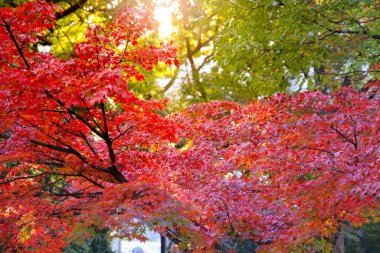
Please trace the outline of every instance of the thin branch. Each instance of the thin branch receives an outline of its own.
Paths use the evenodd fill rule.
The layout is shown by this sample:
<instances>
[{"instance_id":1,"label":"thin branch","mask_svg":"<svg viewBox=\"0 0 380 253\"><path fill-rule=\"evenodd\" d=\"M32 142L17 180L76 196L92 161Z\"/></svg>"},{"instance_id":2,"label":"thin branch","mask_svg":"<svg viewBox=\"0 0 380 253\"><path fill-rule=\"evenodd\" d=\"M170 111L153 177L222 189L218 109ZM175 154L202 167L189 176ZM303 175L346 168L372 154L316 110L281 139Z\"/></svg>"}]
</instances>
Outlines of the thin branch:
<instances>
[{"instance_id":1,"label":"thin branch","mask_svg":"<svg viewBox=\"0 0 380 253\"><path fill-rule=\"evenodd\" d=\"M84 140L89 148L90 148L91 152L95 155L98 155L97 151L95 149L88 139L86 135L81 131L80 130L81 136Z\"/></svg>"},{"instance_id":2,"label":"thin branch","mask_svg":"<svg viewBox=\"0 0 380 253\"><path fill-rule=\"evenodd\" d=\"M85 106L87 111L88 111L89 114L92 120L99 129L101 130L101 128L99 124L97 122L90 109L86 102L85 98L81 98L81 100Z\"/></svg>"},{"instance_id":3,"label":"thin branch","mask_svg":"<svg viewBox=\"0 0 380 253\"><path fill-rule=\"evenodd\" d=\"M198 66L197 70L200 71L206 64L210 62L215 54L215 51L213 51L213 52L206 56L201 64Z\"/></svg>"},{"instance_id":4,"label":"thin branch","mask_svg":"<svg viewBox=\"0 0 380 253\"><path fill-rule=\"evenodd\" d=\"M22 176L12 178L8 178L1 182L0 183L1 184L7 184L11 182L18 181L16 180L21 180L30 179L42 176L46 175L44 174L46 173L41 173L36 175Z\"/></svg>"},{"instance_id":5,"label":"thin branch","mask_svg":"<svg viewBox=\"0 0 380 253\"><path fill-rule=\"evenodd\" d=\"M369 38L375 39L376 40L380 40L380 35L378 34L367 34L369 33L365 30L363 30L363 32L358 31L346 30L336 30L328 28L327 29L327 30L335 34L344 34L361 35L365 35Z\"/></svg>"},{"instance_id":6,"label":"thin branch","mask_svg":"<svg viewBox=\"0 0 380 253\"><path fill-rule=\"evenodd\" d=\"M30 140L30 142L36 145L41 146L54 150L65 153L72 154L73 154L72 150L71 150L67 148L63 148L63 147L50 144L36 140Z\"/></svg>"},{"instance_id":7,"label":"thin branch","mask_svg":"<svg viewBox=\"0 0 380 253\"><path fill-rule=\"evenodd\" d=\"M347 141L351 143L354 147L357 151L357 143L348 138L347 136L342 133L336 128L332 126L329 127L332 129Z\"/></svg>"},{"instance_id":8,"label":"thin branch","mask_svg":"<svg viewBox=\"0 0 380 253\"><path fill-rule=\"evenodd\" d=\"M52 212L51 215L58 216L58 217L62 217L63 214L73 211L83 211L83 208L70 208L63 211L59 212Z\"/></svg>"},{"instance_id":9,"label":"thin branch","mask_svg":"<svg viewBox=\"0 0 380 253\"><path fill-rule=\"evenodd\" d=\"M63 159L59 158L52 157L47 155L46 154L44 151L38 148L37 147L37 151L41 153L42 155L48 159L52 160L53 161L60 162L58 163L64 164L65 162Z\"/></svg>"},{"instance_id":10,"label":"thin branch","mask_svg":"<svg viewBox=\"0 0 380 253\"><path fill-rule=\"evenodd\" d=\"M330 128L333 130L339 135L347 141L353 145L356 150L358 149L357 144L355 141L353 141L341 132L335 127L331 124L330 123ZM314 110L319 117L324 120L326 120L318 111L314 106Z\"/></svg>"},{"instance_id":11,"label":"thin branch","mask_svg":"<svg viewBox=\"0 0 380 253\"><path fill-rule=\"evenodd\" d=\"M83 5L88 1L86 0L79 0L77 3L71 6L67 9L62 12L56 13L56 19L58 20L66 16L67 16L72 13L83 7Z\"/></svg>"},{"instance_id":12,"label":"thin branch","mask_svg":"<svg viewBox=\"0 0 380 253\"><path fill-rule=\"evenodd\" d=\"M176 79L177 79L179 72L180 68L176 68L174 75L173 75L169 81L164 87L164 92L168 91L170 87L172 87L174 84Z\"/></svg>"},{"instance_id":13,"label":"thin branch","mask_svg":"<svg viewBox=\"0 0 380 253\"><path fill-rule=\"evenodd\" d=\"M103 139L104 139L103 133L90 124L90 123L87 119L83 117L73 109L71 108L67 108L66 110L72 115L74 116L87 126L89 129ZM60 106L65 107L65 105L60 99L56 99L48 90L46 90L44 91L48 98L50 98L56 101ZM95 123L96 125L96 122Z\"/></svg>"},{"instance_id":14,"label":"thin branch","mask_svg":"<svg viewBox=\"0 0 380 253\"><path fill-rule=\"evenodd\" d=\"M27 68L15 65L15 64L9 62L4 59L0 58L0 61L2 61L9 65L11 67L24 69L28 69Z\"/></svg>"},{"instance_id":15,"label":"thin branch","mask_svg":"<svg viewBox=\"0 0 380 253\"><path fill-rule=\"evenodd\" d=\"M51 135L45 132L39 127L32 122L20 116L20 118L21 118L27 122L35 128L46 135L51 139L67 147L68 148L65 148L58 146L42 142L35 140L31 140L32 143L53 149L57 150L57 151L61 150L61 152L69 153L74 155L76 156L85 163L87 163L87 161L86 157L81 154L81 153L71 146L59 139L54 137Z\"/></svg>"},{"instance_id":16,"label":"thin branch","mask_svg":"<svg viewBox=\"0 0 380 253\"><path fill-rule=\"evenodd\" d=\"M69 112L62 110L47 109L39 110L42 112L53 112L61 114L65 113L68 114Z\"/></svg>"},{"instance_id":17,"label":"thin branch","mask_svg":"<svg viewBox=\"0 0 380 253\"><path fill-rule=\"evenodd\" d=\"M114 142L115 141L130 131L134 126L133 125L131 126L124 131L119 134L118 136L111 140L111 142Z\"/></svg>"},{"instance_id":18,"label":"thin branch","mask_svg":"<svg viewBox=\"0 0 380 253\"><path fill-rule=\"evenodd\" d=\"M92 183L96 186L102 189L104 189L106 188L99 183L95 181L89 177L88 177L83 174L79 175L88 181Z\"/></svg>"},{"instance_id":19,"label":"thin branch","mask_svg":"<svg viewBox=\"0 0 380 253\"><path fill-rule=\"evenodd\" d=\"M68 130L59 124L55 122L52 122L52 124L53 124L63 131L71 135L78 137L82 137L82 135L76 133Z\"/></svg>"},{"instance_id":20,"label":"thin branch","mask_svg":"<svg viewBox=\"0 0 380 253\"><path fill-rule=\"evenodd\" d=\"M92 131L96 134L103 139L104 139L104 136L102 132L98 130L93 126L92 126L86 118L82 117L79 113L75 112L76 111L70 108L66 108L68 109L66 110L75 116L82 122Z\"/></svg>"},{"instance_id":21,"label":"thin branch","mask_svg":"<svg viewBox=\"0 0 380 253\"><path fill-rule=\"evenodd\" d=\"M29 68L30 70L30 66L22 51L22 50L17 41L10 28L10 24L7 23L4 17L2 17L2 19L4 23L4 25L7 31L15 45L19 54L22 58L28 70Z\"/></svg>"},{"instance_id":22,"label":"thin branch","mask_svg":"<svg viewBox=\"0 0 380 253\"><path fill-rule=\"evenodd\" d=\"M69 36L63 29L59 24L55 24L59 31L60 32L65 36L63 37L66 37L72 48L75 46L73 42L71 40ZM63 44L62 46L61 42L59 42L61 47L63 48Z\"/></svg>"},{"instance_id":23,"label":"thin branch","mask_svg":"<svg viewBox=\"0 0 380 253\"><path fill-rule=\"evenodd\" d=\"M120 63L122 62L124 57L127 50L128 44L129 44L130 34L128 34L128 36L125 47L124 47L123 51L119 60L119 64Z\"/></svg>"},{"instance_id":24,"label":"thin branch","mask_svg":"<svg viewBox=\"0 0 380 253\"><path fill-rule=\"evenodd\" d=\"M288 163L297 165L303 167L308 167L313 169L317 169L316 168L311 166L307 164L303 164L298 162L294 162L284 158L279 158L272 156L267 156L267 157L272 159L275 160L284 161Z\"/></svg>"},{"instance_id":25,"label":"thin branch","mask_svg":"<svg viewBox=\"0 0 380 253\"><path fill-rule=\"evenodd\" d=\"M318 151L326 153L332 156L334 156L334 154L330 151L322 149L309 147L302 147L302 149L306 149Z\"/></svg>"},{"instance_id":26,"label":"thin branch","mask_svg":"<svg viewBox=\"0 0 380 253\"><path fill-rule=\"evenodd\" d=\"M68 173L64 173L53 171L47 171L39 169L37 170L41 171L44 174L53 175L57 175L69 177L81 177L81 174Z\"/></svg>"},{"instance_id":27,"label":"thin branch","mask_svg":"<svg viewBox=\"0 0 380 253\"><path fill-rule=\"evenodd\" d=\"M227 204L223 201L223 199L219 197L219 198L221 201L225 209L228 221L230 225L231 231L234 235L236 233L235 230L234 226L233 226L231 218Z\"/></svg>"},{"instance_id":28,"label":"thin branch","mask_svg":"<svg viewBox=\"0 0 380 253\"><path fill-rule=\"evenodd\" d=\"M364 24L365 23L369 23L377 20L380 19L380 16L376 16L378 17L374 17L370 19L365 20L361 20L360 23Z\"/></svg>"},{"instance_id":29,"label":"thin branch","mask_svg":"<svg viewBox=\"0 0 380 253\"><path fill-rule=\"evenodd\" d=\"M108 128L106 116L105 106L103 102L100 103L101 106L103 121L104 130L105 136L108 136L108 132L109 134Z\"/></svg>"},{"instance_id":30,"label":"thin branch","mask_svg":"<svg viewBox=\"0 0 380 253\"><path fill-rule=\"evenodd\" d=\"M63 168L64 166L64 164L62 163L53 162L45 161L38 161L37 164L45 165L50 166L58 167L59 168Z\"/></svg>"},{"instance_id":31,"label":"thin branch","mask_svg":"<svg viewBox=\"0 0 380 253\"><path fill-rule=\"evenodd\" d=\"M65 191L61 193L56 193L50 192L50 194L54 195L52 196L63 197L71 197L79 199L83 196L83 193L79 192L75 192L71 193L67 191Z\"/></svg>"}]
</instances>

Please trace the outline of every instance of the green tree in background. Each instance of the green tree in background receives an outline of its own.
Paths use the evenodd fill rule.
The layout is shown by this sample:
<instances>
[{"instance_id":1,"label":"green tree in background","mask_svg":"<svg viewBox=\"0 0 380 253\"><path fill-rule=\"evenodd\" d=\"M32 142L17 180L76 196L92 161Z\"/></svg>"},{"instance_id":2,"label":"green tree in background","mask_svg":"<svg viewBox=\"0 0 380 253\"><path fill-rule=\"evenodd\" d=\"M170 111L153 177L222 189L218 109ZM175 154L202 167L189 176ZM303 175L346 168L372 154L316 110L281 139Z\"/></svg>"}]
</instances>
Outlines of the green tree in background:
<instances>
[{"instance_id":1,"label":"green tree in background","mask_svg":"<svg viewBox=\"0 0 380 253\"><path fill-rule=\"evenodd\" d=\"M360 85L365 81L374 76L370 68L374 63L379 63L380 47L380 2L372 0L361 1L351 0L329 1L318 0L304 1L263 0L257 1L237 0L235 1L225 1L220 13L227 18L216 44L216 53L218 62L223 68L228 69L246 83L256 93L262 95L269 95L278 91L287 91L291 85L293 90L310 89L318 89L330 92L341 86Z\"/></svg>"},{"instance_id":2,"label":"green tree in background","mask_svg":"<svg viewBox=\"0 0 380 253\"><path fill-rule=\"evenodd\" d=\"M350 226L346 229L345 234L345 253L375 253L380 252L380 222L375 223L370 223L363 226L359 228L354 228Z\"/></svg>"},{"instance_id":3,"label":"green tree in background","mask_svg":"<svg viewBox=\"0 0 380 253\"><path fill-rule=\"evenodd\" d=\"M250 1L243 0L227 1L203 0L199 1L173 0L170 5L177 7L173 17L173 23L177 32L172 35L179 45L179 52L182 65L180 71L175 71L163 91L174 90L176 107L182 107L195 102L207 101L221 99L245 102L278 92L293 92L318 89L329 93L343 86L354 86L359 89L364 83L378 75L378 71L371 68L374 64L379 63L380 21L380 3L374 0L362 1L345 0L335 1L274 1L270 0ZM176 84L176 89L171 88Z\"/></svg>"},{"instance_id":4,"label":"green tree in background","mask_svg":"<svg viewBox=\"0 0 380 253\"><path fill-rule=\"evenodd\" d=\"M107 231L104 230L94 229L86 232L88 232L92 233L91 234L90 238L80 242L76 241L72 241L70 242L68 247L65 249L65 253L112 253L115 251L112 251L110 242L107 237Z\"/></svg>"},{"instance_id":5,"label":"green tree in background","mask_svg":"<svg viewBox=\"0 0 380 253\"><path fill-rule=\"evenodd\" d=\"M252 100L257 97L241 78L240 80L230 69L217 63L215 59L215 43L221 35L222 29L228 19L224 16L219 8L220 4L207 0L194 1L184 0L175 0L170 2L170 6L175 10L173 14L172 23L176 31L172 35L178 46L179 52L179 59L182 64L180 68L176 69L167 83L164 87L164 92L171 97L172 102L171 107L177 109L183 108L196 102L203 102L220 99L244 102Z\"/></svg>"}]
</instances>

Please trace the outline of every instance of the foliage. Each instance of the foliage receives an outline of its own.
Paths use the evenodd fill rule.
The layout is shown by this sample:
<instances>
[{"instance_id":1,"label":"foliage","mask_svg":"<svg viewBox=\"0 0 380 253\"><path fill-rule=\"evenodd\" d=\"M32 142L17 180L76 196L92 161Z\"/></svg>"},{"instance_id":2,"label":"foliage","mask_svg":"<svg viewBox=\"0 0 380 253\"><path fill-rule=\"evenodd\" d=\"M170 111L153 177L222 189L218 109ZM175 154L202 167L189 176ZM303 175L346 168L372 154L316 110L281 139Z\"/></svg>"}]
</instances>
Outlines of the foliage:
<instances>
[{"instance_id":1,"label":"foliage","mask_svg":"<svg viewBox=\"0 0 380 253\"><path fill-rule=\"evenodd\" d=\"M272 94L277 91L284 91L291 86L293 90L310 89L318 89L330 92L341 86L360 85L374 74L367 68L379 62L380 23L379 14L380 6L378 1L353 1L349 0L329 1L274 1L270 0L254 1L239 0L237 1L226 1L224 6L220 7L221 15L227 17L226 21L216 43L216 53L219 64L233 73L250 86L252 90L262 95Z\"/></svg>"},{"instance_id":2,"label":"foliage","mask_svg":"<svg viewBox=\"0 0 380 253\"><path fill-rule=\"evenodd\" d=\"M96 25L106 25L113 21L117 15L117 12L127 6L143 6L146 12L151 16L154 9L154 5L152 1L147 0L141 1L128 0L120 1L116 1L72 0L51 0L47 2L58 4L62 10L56 13L56 19L55 26L50 28L37 36L37 39L32 46L33 50L53 52L56 57L67 59L75 55L74 48L76 43L83 42L86 38L86 33L89 27ZM138 82L137 86L135 82L130 82L129 88L135 92L141 97L148 98L156 98L163 97L159 87L156 82L158 72L146 71L140 69L139 71L143 72L145 76L144 80ZM159 43L155 32L149 34L145 34L143 39L148 43ZM5 1L5 4L16 7L26 1ZM156 30L157 25L154 19L150 19L151 31ZM161 74L163 68L162 63L159 69Z\"/></svg>"},{"instance_id":3,"label":"foliage","mask_svg":"<svg viewBox=\"0 0 380 253\"><path fill-rule=\"evenodd\" d=\"M280 94L244 105L223 101L194 105L179 113L161 117L164 102L140 99L127 88L129 83L144 80L144 71L150 71L161 62L171 65L179 65L172 44L145 44L144 36L150 29L150 15L140 10L125 8L113 22L106 26L95 25L88 28L85 41L74 46L75 57L60 59L50 53L40 53L29 48L44 31L53 27L58 7L45 2L28 2L13 9L7 8L0 9L0 115L1 151L0 162L0 245L4 251L41 252L54 252L65 247L63 239L70 234L86 237L89 232L88 228L111 229L116 236L144 240L143 233L148 227L166 235L181 249L196 252L238 251L245 247L279 252L292 250L300 247L318 250L331 248L327 241L339 231L344 220L358 226L377 218L379 207L379 155L380 149L379 80L369 83L365 93L346 88L329 96L320 92L306 92L295 96Z\"/></svg>"},{"instance_id":4,"label":"foliage","mask_svg":"<svg viewBox=\"0 0 380 253\"><path fill-rule=\"evenodd\" d=\"M219 5L207 0L192 1L186 0L176 0L170 1L170 5L174 10L172 17L172 24L175 31L172 36L175 40L179 50L178 56L181 63L180 68L173 71L172 75L164 87L164 91L167 96L171 98L170 108L173 110L183 109L192 104L198 102L205 102L217 99L222 99L243 102L250 101L258 96L251 90L242 79L237 78L229 69L223 67L215 62L215 43L220 36L221 29L226 21L226 17L220 12Z\"/></svg>"},{"instance_id":5,"label":"foliage","mask_svg":"<svg viewBox=\"0 0 380 253\"><path fill-rule=\"evenodd\" d=\"M146 72L144 83L130 83L130 89L139 94L140 98L161 98L165 96L174 98L170 106L175 109L182 108L195 102L203 102L220 99L244 102L277 92L290 91L312 90L316 89L331 92L342 86L353 86L359 88L378 73L369 68L374 64L379 62L379 5L378 1L353 1L349 0L329 1L254 1L172 0L169 5L175 10L172 19L174 30L173 38L176 40L181 64L180 68L165 67L161 65L153 72ZM126 5L137 6L146 6L151 14L159 4L150 0L130 0L113 2L86 0L70 0L60 1L54 0L64 11L57 15L58 21L55 27L48 30L39 36L36 45L50 45L54 53L60 57L67 58L73 53L75 43L83 41L88 26L94 24L107 24L115 18L118 9ZM3 5L16 6L24 1L4 1ZM157 33L147 35L147 41L157 41ZM160 79L167 78L167 82ZM158 26L156 21L154 28Z\"/></svg>"},{"instance_id":6,"label":"foliage","mask_svg":"<svg viewBox=\"0 0 380 253\"><path fill-rule=\"evenodd\" d=\"M1 73L0 80L2 149L1 162L6 162L1 168L2 182L1 201L2 217L8 221L1 224L2 241L8 249L20 247L25 250L35 247L44 248L52 239L57 248L63 247L57 238L71 229L73 225L86 226L96 223L91 213L102 215L101 208L93 209L93 202L108 195L104 193L117 182L122 183L133 180L131 191L132 196L143 194L135 189L142 181L154 178L153 174L138 172L153 169L150 165L155 158L154 147L163 141L174 139L173 123L157 115L163 103L155 101L141 101L127 89L127 80L141 80L145 78L137 68L149 70L160 61L170 64L176 63L175 50L169 45L161 44L157 46L141 43L141 38L149 29L149 17L143 12L126 8L112 24L106 27L94 26L87 31L87 40L75 46L75 58L61 60L50 54L28 50L28 45L36 41L38 35L43 33L45 28L53 27L56 7L44 2L29 2L14 9L5 8L1 10ZM109 207L105 208L104 215L110 215ZM44 252L54 251L54 247L49 246ZM17 161L17 166L7 166L13 161ZM100 229L110 224L101 224ZM89 221L84 216L92 217ZM126 194L126 189L121 194Z\"/></svg>"},{"instance_id":7,"label":"foliage","mask_svg":"<svg viewBox=\"0 0 380 253\"><path fill-rule=\"evenodd\" d=\"M212 59L214 54L212 44L219 29L220 21L216 16L213 8L208 5L207 1L199 1L195 2L186 0L172 1L173 6L176 2L178 9L173 18L173 25L179 30L176 34L177 38L176 40L179 45L180 51L179 59L186 68L181 71L185 73L177 73L176 79L179 74L183 74L180 78L181 84L180 94L182 98L190 95L192 98L182 99L186 104L186 100L193 102L207 101L209 93L206 90L207 86L203 80L204 76L209 77L209 73L204 73L207 67ZM173 82L167 85L164 89L168 90Z\"/></svg>"},{"instance_id":8,"label":"foliage","mask_svg":"<svg viewBox=\"0 0 380 253\"><path fill-rule=\"evenodd\" d=\"M75 43L81 42L85 41L87 28L95 24L104 25L109 23L117 16L117 5L121 9L133 1L111 1L77 0L55 0L49 1L58 5L62 8L62 12L56 14L57 20L55 27L45 32L41 37L40 35L38 44L51 46L52 53L61 58L69 58L74 52Z\"/></svg>"},{"instance_id":9,"label":"foliage","mask_svg":"<svg viewBox=\"0 0 380 253\"><path fill-rule=\"evenodd\" d=\"M374 64L379 62L379 1L274 1L270 0L258 1L221 1L203 0L195 1L180 0L171 2L173 6L179 6L173 17L173 24L177 31L174 35L180 49L181 72L174 72L172 79L165 85L165 90L177 85L172 94L175 99L174 103L177 107L198 102L205 102L217 99L245 102L278 92L298 92L304 90L321 90L326 93L330 93L342 86L353 86L359 90L364 83L376 77L378 72L370 68Z\"/></svg>"},{"instance_id":10,"label":"foliage","mask_svg":"<svg viewBox=\"0 0 380 253\"><path fill-rule=\"evenodd\" d=\"M179 71L174 71L172 77L165 85L164 91L173 97L173 107L185 107L196 102L205 102L217 99L245 102L278 92L298 92L304 90L321 90L326 93L332 92L343 86L353 86L359 90L364 83L376 77L378 72L370 68L375 63L379 63L379 5L377 1L294 1L221 1L203 0L195 1L180 0L171 2L171 6L177 6L176 11L173 15L173 24L177 31L173 35L179 46L179 59L182 64Z\"/></svg>"},{"instance_id":11,"label":"foliage","mask_svg":"<svg viewBox=\"0 0 380 253\"><path fill-rule=\"evenodd\" d=\"M379 242L380 234L380 223L378 222L376 223L370 223L363 226L359 228L355 228L349 225L345 231L346 235L345 240L345 253L372 253L379 252L380 248Z\"/></svg>"},{"instance_id":12,"label":"foliage","mask_svg":"<svg viewBox=\"0 0 380 253\"><path fill-rule=\"evenodd\" d=\"M188 126L182 137L188 139L189 145L178 157L178 163L173 162L172 168L180 168L176 175L183 186L191 190L194 195L194 201L204 213L199 222L222 238L226 235L251 239L260 244L270 244L270 249L276 252L288 252L294 245L308 244L308 250L326 250L328 239L338 232L342 221L347 220L356 225L368 222L368 218L376 215L379 205L379 194L377 181L379 176L379 158L378 99L368 99L366 94L355 92L351 89L345 89L330 96L318 92L302 93L298 96L278 95L243 106L235 103L219 102L193 106L178 115L179 120ZM196 177L196 183L187 179Z\"/></svg>"},{"instance_id":13,"label":"foliage","mask_svg":"<svg viewBox=\"0 0 380 253\"><path fill-rule=\"evenodd\" d=\"M78 241L77 240L70 242L69 246L65 248L64 252L67 253L112 253L115 251L112 251L110 243L107 237L107 232L106 230L100 231L96 229L91 230L94 232L90 238L91 239L89 239L82 243L78 243Z\"/></svg>"}]
</instances>

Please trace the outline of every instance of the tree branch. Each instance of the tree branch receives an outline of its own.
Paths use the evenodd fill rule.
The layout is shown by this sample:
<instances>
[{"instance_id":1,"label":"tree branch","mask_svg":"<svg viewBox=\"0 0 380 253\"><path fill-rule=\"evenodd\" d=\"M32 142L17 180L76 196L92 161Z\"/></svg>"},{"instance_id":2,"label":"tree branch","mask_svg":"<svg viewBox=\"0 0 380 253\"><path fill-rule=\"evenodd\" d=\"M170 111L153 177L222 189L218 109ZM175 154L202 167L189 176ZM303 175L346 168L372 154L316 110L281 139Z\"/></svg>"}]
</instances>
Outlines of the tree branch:
<instances>
[{"instance_id":1,"label":"tree branch","mask_svg":"<svg viewBox=\"0 0 380 253\"><path fill-rule=\"evenodd\" d=\"M120 183L124 183L128 181L126 179L123 175L117 168L115 164L116 162L116 158L112 145L112 140L110 139L108 127L107 123L105 106L103 102L100 103L100 104L102 112L103 121L104 129L104 139L106 143L108 150L110 159L112 164L111 166L107 168L110 172L113 177Z\"/></svg>"},{"instance_id":2,"label":"tree branch","mask_svg":"<svg viewBox=\"0 0 380 253\"><path fill-rule=\"evenodd\" d=\"M356 150L358 149L357 144L355 141L353 141L341 132L335 127L330 123L330 128L333 130L339 135L347 141L353 145ZM314 107L314 110L317 115L322 119L325 120L325 118L320 114L318 110Z\"/></svg>"},{"instance_id":3,"label":"tree branch","mask_svg":"<svg viewBox=\"0 0 380 253\"><path fill-rule=\"evenodd\" d=\"M101 128L99 124L97 123L95 118L91 112L90 108L89 107L86 102L85 98L81 98L81 100L85 106L87 111L88 111L89 114L92 120L99 129L101 130Z\"/></svg>"},{"instance_id":4,"label":"tree branch","mask_svg":"<svg viewBox=\"0 0 380 253\"><path fill-rule=\"evenodd\" d=\"M164 87L164 92L168 91L170 88L171 87L174 85L175 81L176 80L179 73L180 68L176 68L174 75L173 75L169 81Z\"/></svg>"},{"instance_id":5,"label":"tree branch","mask_svg":"<svg viewBox=\"0 0 380 253\"><path fill-rule=\"evenodd\" d=\"M332 156L334 156L334 154L330 151L322 149L309 147L304 146L304 147L301 148L304 149L305 149L318 151L326 153Z\"/></svg>"},{"instance_id":6,"label":"tree branch","mask_svg":"<svg viewBox=\"0 0 380 253\"><path fill-rule=\"evenodd\" d=\"M19 54L22 58L28 70L29 68L30 70L30 66L22 51L22 50L17 41L10 28L10 24L7 23L4 17L2 17L2 19L4 23L4 25L13 42L14 43Z\"/></svg>"},{"instance_id":7,"label":"tree branch","mask_svg":"<svg viewBox=\"0 0 380 253\"><path fill-rule=\"evenodd\" d=\"M125 134L129 132L134 126L133 125L131 126L124 131L119 134L118 136L111 140L111 142L113 142L117 140L117 139L121 137Z\"/></svg>"},{"instance_id":8,"label":"tree branch","mask_svg":"<svg viewBox=\"0 0 380 253\"><path fill-rule=\"evenodd\" d=\"M0 182L0 184L7 184L11 182L13 182L19 180L29 179L38 177L46 175L45 173L39 173L41 174L33 175L25 176L21 176L17 177L4 179L4 181Z\"/></svg>"},{"instance_id":9,"label":"tree branch","mask_svg":"<svg viewBox=\"0 0 380 253\"><path fill-rule=\"evenodd\" d=\"M67 16L81 8L87 1L88 0L79 0L76 4L72 5L67 9L62 12L58 13L56 13L56 19L58 20L66 16Z\"/></svg>"},{"instance_id":10,"label":"tree branch","mask_svg":"<svg viewBox=\"0 0 380 253\"><path fill-rule=\"evenodd\" d=\"M225 209L228 221L230 225L231 232L234 234L236 233L234 226L233 226L229 211L227 204L223 201L223 199L219 197L219 198L221 201Z\"/></svg>"},{"instance_id":11,"label":"tree branch","mask_svg":"<svg viewBox=\"0 0 380 253\"><path fill-rule=\"evenodd\" d=\"M93 146L90 142L85 134L81 131L80 130L81 136L84 140L89 148L90 148L91 152L95 155L98 155L97 152Z\"/></svg>"},{"instance_id":12,"label":"tree branch","mask_svg":"<svg viewBox=\"0 0 380 253\"><path fill-rule=\"evenodd\" d=\"M73 151L68 148L63 148L63 147L50 144L36 140L30 140L30 142L36 145L41 146L54 150L65 153L72 154L73 154Z\"/></svg>"},{"instance_id":13,"label":"tree branch","mask_svg":"<svg viewBox=\"0 0 380 253\"><path fill-rule=\"evenodd\" d=\"M100 131L90 124L88 120L82 116L73 109L71 108L67 108L66 110L72 115L74 116L87 126L89 129L103 139L104 139L103 133L102 133L100 128ZM50 98L54 100L61 106L65 108L65 104L59 99L55 98L48 90L44 90L44 91L48 98ZM96 121L95 124L97 125Z\"/></svg>"}]
</instances>

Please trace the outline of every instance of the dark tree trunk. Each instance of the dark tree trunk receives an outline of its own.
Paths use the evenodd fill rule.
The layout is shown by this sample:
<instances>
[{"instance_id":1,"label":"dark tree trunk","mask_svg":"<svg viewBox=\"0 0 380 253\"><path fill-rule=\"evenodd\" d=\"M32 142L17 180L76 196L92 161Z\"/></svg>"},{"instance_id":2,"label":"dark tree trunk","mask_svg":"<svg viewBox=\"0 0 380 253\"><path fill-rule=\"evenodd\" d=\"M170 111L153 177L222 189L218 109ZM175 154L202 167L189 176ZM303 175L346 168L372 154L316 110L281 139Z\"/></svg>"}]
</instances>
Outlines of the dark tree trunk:
<instances>
[{"instance_id":1,"label":"dark tree trunk","mask_svg":"<svg viewBox=\"0 0 380 253\"><path fill-rule=\"evenodd\" d=\"M163 253L166 253L166 237L165 236L161 236L161 251L159 252Z\"/></svg>"},{"instance_id":2,"label":"dark tree trunk","mask_svg":"<svg viewBox=\"0 0 380 253\"><path fill-rule=\"evenodd\" d=\"M337 235L335 236L334 251L332 252L337 253L343 253L345 252L344 237L344 226L342 226L339 231Z\"/></svg>"}]
</instances>

